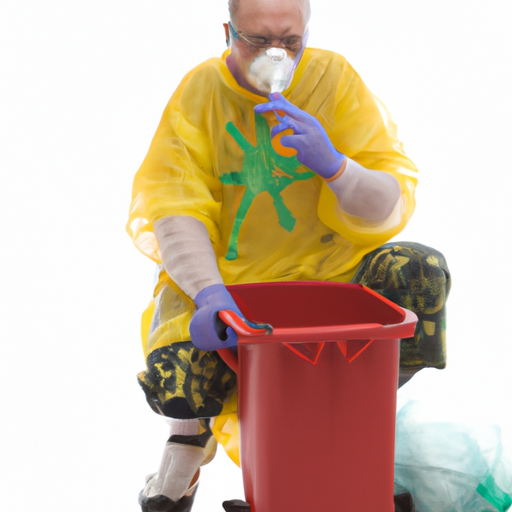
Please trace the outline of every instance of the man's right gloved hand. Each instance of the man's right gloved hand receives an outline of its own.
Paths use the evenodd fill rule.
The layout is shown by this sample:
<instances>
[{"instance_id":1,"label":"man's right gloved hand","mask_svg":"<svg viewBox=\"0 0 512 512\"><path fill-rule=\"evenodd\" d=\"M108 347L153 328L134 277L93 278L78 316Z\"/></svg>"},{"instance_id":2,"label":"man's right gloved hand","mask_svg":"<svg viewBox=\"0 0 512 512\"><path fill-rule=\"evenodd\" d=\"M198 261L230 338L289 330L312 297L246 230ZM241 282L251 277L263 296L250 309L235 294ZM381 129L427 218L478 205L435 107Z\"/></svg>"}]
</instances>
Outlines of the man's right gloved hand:
<instances>
[{"instance_id":1,"label":"man's right gloved hand","mask_svg":"<svg viewBox=\"0 0 512 512\"><path fill-rule=\"evenodd\" d=\"M316 118L291 103L280 93L271 93L269 96L270 102L259 104L253 109L256 113L261 114L271 111L284 113L284 117L279 117L280 123L272 128L271 134L273 138L279 133L287 129L292 129L294 134L282 136L280 145L297 150L297 157L298 161L325 179L332 179L346 164L346 156L335 149L325 130Z\"/></svg>"},{"instance_id":2,"label":"man's right gloved hand","mask_svg":"<svg viewBox=\"0 0 512 512\"><path fill-rule=\"evenodd\" d=\"M234 312L243 319L245 319L232 297L223 284L215 284L202 289L196 296L194 301L197 308L190 323L190 330L191 340L194 345L201 350L206 351L211 351L236 346L238 337L236 333L231 327L227 327L218 316L219 310L229 310Z\"/></svg>"}]
</instances>

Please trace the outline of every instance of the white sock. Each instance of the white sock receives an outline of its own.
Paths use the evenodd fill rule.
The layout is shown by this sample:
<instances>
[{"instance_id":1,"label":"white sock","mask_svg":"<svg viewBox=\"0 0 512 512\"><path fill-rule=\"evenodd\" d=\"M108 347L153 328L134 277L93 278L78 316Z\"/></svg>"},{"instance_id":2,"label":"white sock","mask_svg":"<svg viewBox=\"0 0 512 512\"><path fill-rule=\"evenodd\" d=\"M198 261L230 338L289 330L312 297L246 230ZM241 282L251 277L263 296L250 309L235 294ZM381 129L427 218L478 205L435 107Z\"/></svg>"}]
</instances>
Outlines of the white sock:
<instances>
[{"instance_id":1,"label":"white sock","mask_svg":"<svg viewBox=\"0 0 512 512\"><path fill-rule=\"evenodd\" d=\"M205 451L203 448L194 446L174 443L167 443L165 447L159 472L150 478L144 490L144 495L148 496L163 495L177 502L187 491L190 487L191 482L205 456Z\"/></svg>"},{"instance_id":2,"label":"white sock","mask_svg":"<svg viewBox=\"0 0 512 512\"><path fill-rule=\"evenodd\" d=\"M199 435L200 428L199 419L185 419L165 418L166 423L170 426L170 436L175 435Z\"/></svg>"},{"instance_id":3,"label":"white sock","mask_svg":"<svg viewBox=\"0 0 512 512\"><path fill-rule=\"evenodd\" d=\"M143 494L149 497L157 495L163 495L176 502L185 494L190 487L191 482L198 469L206 456L206 452L205 448L184 444L171 442L167 442L165 446L160 466L158 473L150 477L144 490ZM179 420L168 418L166 420L171 427L170 435L199 435L199 420Z\"/></svg>"}]
</instances>

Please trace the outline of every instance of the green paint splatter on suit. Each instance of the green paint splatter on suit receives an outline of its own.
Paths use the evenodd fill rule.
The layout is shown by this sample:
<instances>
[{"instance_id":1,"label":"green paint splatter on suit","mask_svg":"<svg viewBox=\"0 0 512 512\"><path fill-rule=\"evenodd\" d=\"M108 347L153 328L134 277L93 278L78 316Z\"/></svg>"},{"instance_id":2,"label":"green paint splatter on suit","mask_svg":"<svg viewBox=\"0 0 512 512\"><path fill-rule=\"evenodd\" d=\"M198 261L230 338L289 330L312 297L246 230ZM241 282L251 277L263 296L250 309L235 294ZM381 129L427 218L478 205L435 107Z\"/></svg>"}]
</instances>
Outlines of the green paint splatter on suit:
<instances>
[{"instance_id":1,"label":"green paint splatter on suit","mask_svg":"<svg viewBox=\"0 0 512 512\"><path fill-rule=\"evenodd\" d=\"M280 225L287 231L292 231L295 225L296 220L282 199L281 192L295 181L310 179L315 175L312 171L296 172L301 165L295 156L287 157L279 154L272 148L269 125L263 116L255 114L256 146L251 145L235 125L231 122L227 123L226 129L245 153L241 170L221 175L220 180L227 185L246 186L245 190L235 218L230 238L226 260L235 260L238 256L238 241L240 229L256 196L265 192L271 195L278 217Z\"/></svg>"}]
</instances>

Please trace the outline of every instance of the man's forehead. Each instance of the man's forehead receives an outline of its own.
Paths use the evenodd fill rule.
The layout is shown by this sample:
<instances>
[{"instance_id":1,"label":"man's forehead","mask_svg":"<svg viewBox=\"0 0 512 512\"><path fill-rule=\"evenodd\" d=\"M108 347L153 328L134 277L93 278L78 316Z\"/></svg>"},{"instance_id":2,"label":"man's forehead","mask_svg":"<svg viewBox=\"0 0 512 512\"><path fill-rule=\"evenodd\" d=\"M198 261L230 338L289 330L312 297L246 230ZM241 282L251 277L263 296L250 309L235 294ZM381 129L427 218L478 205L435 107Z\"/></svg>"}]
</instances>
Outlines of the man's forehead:
<instances>
[{"instance_id":1,"label":"man's forehead","mask_svg":"<svg viewBox=\"0 0 512 512\"><path fill-rule=\"evenodd\" d=\"M310 11L309 0L230 0L229 5L232 22L238 22L245 24L257 25L273 19L282 21L289 20L290 24L295 25L301 21L306 25L309 19Z\"/></svg>"}]
</instances>

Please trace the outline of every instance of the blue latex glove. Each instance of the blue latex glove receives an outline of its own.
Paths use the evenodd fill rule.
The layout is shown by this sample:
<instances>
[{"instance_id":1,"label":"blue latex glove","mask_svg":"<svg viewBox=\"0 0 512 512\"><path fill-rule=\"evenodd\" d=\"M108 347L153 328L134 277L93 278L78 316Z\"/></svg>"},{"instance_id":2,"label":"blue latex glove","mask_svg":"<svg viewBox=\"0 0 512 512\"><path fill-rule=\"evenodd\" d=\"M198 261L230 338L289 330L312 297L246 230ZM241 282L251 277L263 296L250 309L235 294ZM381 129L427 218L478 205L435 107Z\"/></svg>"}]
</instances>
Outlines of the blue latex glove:
<instances>
[{"instance_id":1,"label":"blue latex glove","mask_svg":"<svg viewBox=\"0 0 512 512\"><path fill-rule=\"evenodd\" d=\"M269 96L270 102L258 105L254 109L256 113L260 114L271 111L281 111L286 114L282 117L275 112L281 124L274 126L271 133L272 137L289 128L293 130L293 135L286 135L281 138L281 145L297 150L297 157L298 161L325 179L329 179L339 171L343 162L346 157L335 149L324 129L316 118L298 108L288 101L279 93L271 93Z\"/></svg>"},{"instance_id":2,"label":"blue latex glove","mask_svg":"<svg viewBox=\"0 0 512 512\"><path fill-rule=\"evenodd\" d=\"M205 288L198 293L194 301L197 308L190 323L191 342L202 351L211 351L236 346L238 337L234 330L230 327L227 327L218 316L219 310L229 310L235 312L243 319L245 319L232 297L223 284L215 284Z\"/></svg>"}]
</instances>

